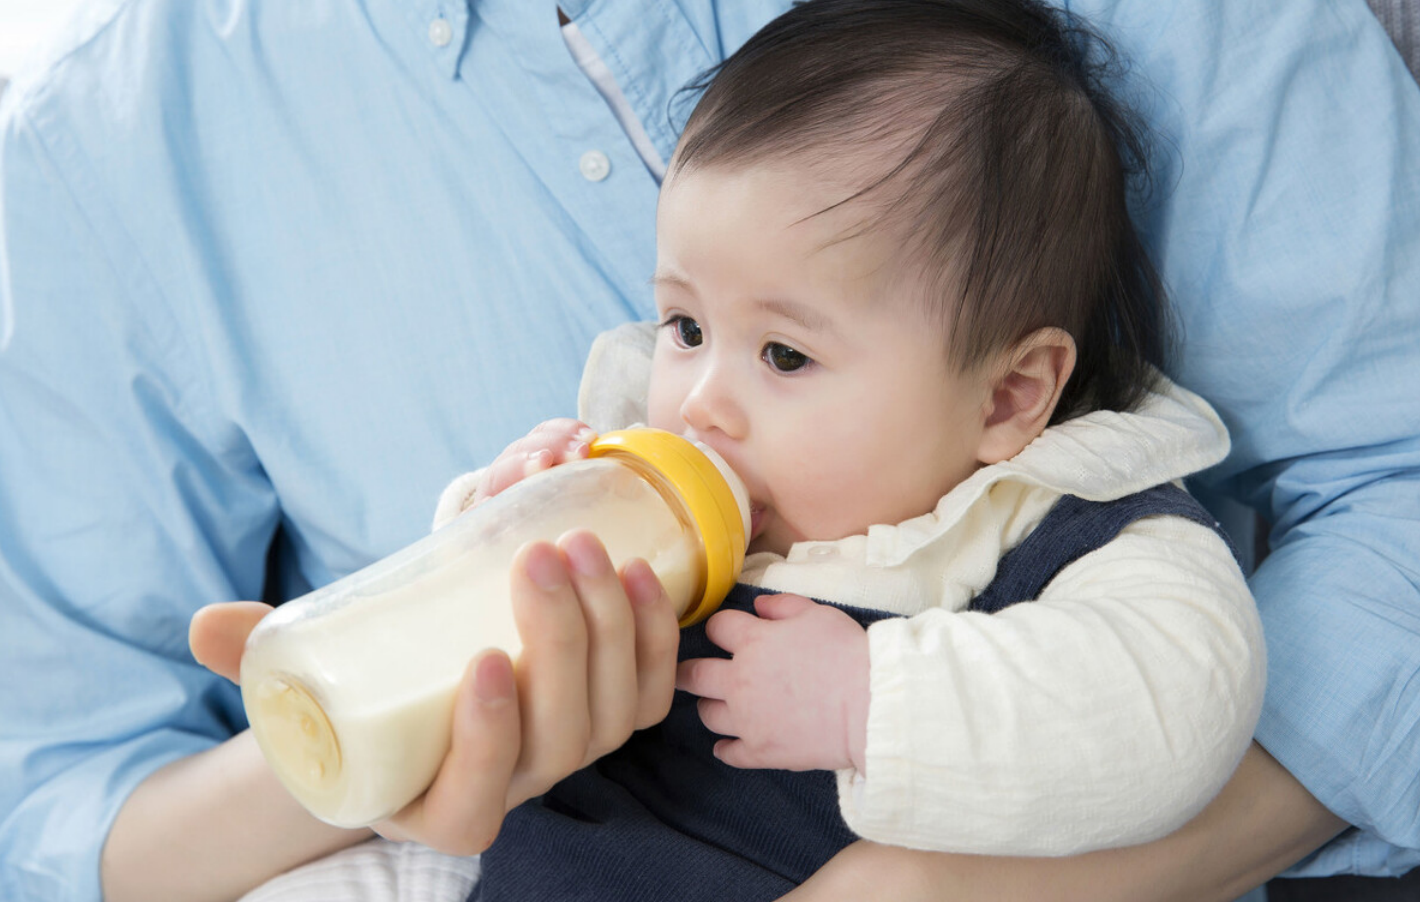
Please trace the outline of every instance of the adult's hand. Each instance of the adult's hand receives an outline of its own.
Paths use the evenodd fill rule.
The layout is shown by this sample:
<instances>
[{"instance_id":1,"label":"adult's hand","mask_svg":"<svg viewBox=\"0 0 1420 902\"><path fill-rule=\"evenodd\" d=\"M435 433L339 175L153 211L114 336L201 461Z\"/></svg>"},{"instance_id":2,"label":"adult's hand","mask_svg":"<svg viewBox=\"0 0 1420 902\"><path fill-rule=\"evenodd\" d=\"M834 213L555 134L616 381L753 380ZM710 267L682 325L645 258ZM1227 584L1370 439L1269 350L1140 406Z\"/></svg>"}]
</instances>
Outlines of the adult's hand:
<instances>
[{"instance_id":1,"label":"adult's hand","mask_svg":"<svg viewBox=\"0 0 1420 902\"><path fill-rule=\"evenodd\" d=\"M643 561L632 561L618 575L594 534L577 530L556 543L532 543L519 552L510 575L515 617L525 644L516 667L501 650L483 650L471 660L456 697L451 750L427 792L374 830L389 838L418 841L448 854L476 854L492 844L506 811L625 742L633 730L659 722L668 712L673 693L678 635L675 614L656 576ZM206 607L194 617L189 637L195 658L215 672L234 680L239 676L241 650L249 633L270 608L251 601Z\"/></svg>"},{"instance_id":2,"label":"adult's hand","mask_svg":"<svg viewBox=\"0 0 1420 902\"><path fill-rule=\"evenodd\" d=\"M1198 816L1171 835L1152 843L1064 858L1009 858L924 852L860 842L848 847L785 899L789 902L826 902L848 898L900 900L904 902L958 902L1026 900L1058 902L1229 902L1290 866L1340 832L1347 825L1325 808L1261 747L1253 743L1227 786Z\"/></svg>"},{"instance_id":3,"label":"adult's hand","mask_svg":"<svg viewBox=\"0 0 1420 902\"><path fill-rule=\"evenodd\" d=\"M514 563L511 587L517 624L525 645L515 668L500 651L483 652L471 664L457 698L451 751L429 791L375 830L392 839L414 839L448 854L475 854L492 844L506 810L549 789L557 781L623 744L634 731L664 719L673 697L678 634L675 614L656 576L643 561L632 561L618 576L597 538L582 530L562 538L556 546L539 542L523 548Z\"/></svg>"}]
</instances>

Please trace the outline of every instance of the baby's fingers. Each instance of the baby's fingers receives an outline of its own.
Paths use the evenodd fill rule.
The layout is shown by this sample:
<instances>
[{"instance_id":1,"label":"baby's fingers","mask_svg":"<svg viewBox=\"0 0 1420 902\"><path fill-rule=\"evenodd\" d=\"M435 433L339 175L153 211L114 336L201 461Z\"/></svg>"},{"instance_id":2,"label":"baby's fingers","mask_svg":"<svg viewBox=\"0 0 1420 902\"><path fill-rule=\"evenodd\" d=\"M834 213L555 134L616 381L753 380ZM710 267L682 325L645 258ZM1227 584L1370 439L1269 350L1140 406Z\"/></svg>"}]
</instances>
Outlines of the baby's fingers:
<instances>
[{"instance_id":1,"label":"baby's fingers","mask_svg":"<svg viewBox=\"0 0 1420 902\"><path fill-rule=\"evenodd\" d=\"M704 726L713 733L721 736L738 737L740 732L735 723L733 713L729 705L722 700L702 698L697 703L697 711Z\"/></svg>"},{"instance_id":2,"label":"baby's fingers","mask_svg":"<svg viewBox=\"0 0 1420 902\"><path fill-rule=\"evenodd\" d=\"M544 421L517 445L527 444L529 464L533 472L554 465L588 457L590 444L597 438L597 433L581 421L567 418Z\"/></svg>"},{"instance_id":3,"label":"baby's fingers","mask_svg":"<svg viewBox=\"0 0 1420 902\"><path fill-rule=\"evenodd\" d=\"M557 465L589 456L590 443L596 438L596 433L584 424L572 419L560 419L544 422L523 438L513 443L485 470L477 491L476 500L481 501L494 496L523 479Z\"/></svg>"},{"instance_id":4,"label":"baby's fingers","mask_svg":"<svg viewBox=\"0 0 1420 902\"><path fill-rule=\"evenodd\" d=\"M761 759L753 753L744 741L737 739L721 739L714 744L713 752L716 758L729 766L744 769L766 767Z\"/></svg>"},{"instance_id":5,"label":"baby's fingers","mask_svg":"<svg viewBox=\"0 0 1420 902\"><path fill-rule=\"evenodd\" d=\"M706 623L706 635L715 645L733 654L740 650L764 627L766 622L747 612L735 610L725 610L715 613Z\"/></svg>"},{"instance_id":6,"label":"baby's fingers","mask_svg":"<svg viewBox=\"0 0 1420 902\"><path fill-rule=\"evenodd\" d=\"M730 660L715 658L702 658L684 661L677 667L676 688L703 698L722 699L728 698L733 665Z\"/></svg>"}]
</instances>

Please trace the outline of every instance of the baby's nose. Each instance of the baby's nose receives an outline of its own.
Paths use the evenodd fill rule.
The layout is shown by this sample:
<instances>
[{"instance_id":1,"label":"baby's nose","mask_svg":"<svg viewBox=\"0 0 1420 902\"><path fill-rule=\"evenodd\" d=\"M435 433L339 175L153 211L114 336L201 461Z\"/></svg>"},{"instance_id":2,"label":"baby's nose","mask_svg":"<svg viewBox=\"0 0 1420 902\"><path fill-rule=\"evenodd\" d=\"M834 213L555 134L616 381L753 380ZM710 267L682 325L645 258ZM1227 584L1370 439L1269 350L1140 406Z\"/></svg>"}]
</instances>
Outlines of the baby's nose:
<instances>
[{"instance_id":1,"label":"baby's nose","mask_svg":"<svg viewBox=\"0 0 1420 902\"><path fill-rule=\"evenodd\" d=\"M685 398L680 411L681 417L686 426L700 438L715 432L724 433L733 437L741 437L747 422L741 407L730 388L723 379L716 378L714 374L708 374L695 384Z\"/></svg>"}]
</instances>

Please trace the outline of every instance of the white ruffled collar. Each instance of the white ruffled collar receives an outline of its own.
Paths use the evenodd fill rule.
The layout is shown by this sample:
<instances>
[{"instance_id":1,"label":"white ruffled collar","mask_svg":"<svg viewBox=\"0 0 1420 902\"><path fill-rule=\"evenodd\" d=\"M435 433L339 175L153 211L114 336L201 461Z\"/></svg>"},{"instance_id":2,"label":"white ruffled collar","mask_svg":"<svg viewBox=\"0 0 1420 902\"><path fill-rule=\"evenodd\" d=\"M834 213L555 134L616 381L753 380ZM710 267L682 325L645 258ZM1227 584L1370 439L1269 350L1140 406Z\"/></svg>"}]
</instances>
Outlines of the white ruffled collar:
<instances>
[{"instance_id":1,"label":"white ruffled collar","mask_svg":"<svg viewBox=\"0 0 1420 902\"><path fill-rule=\"evenodd\" d=\"M1230 447L1226 428L1214 410L1203 399L1160 376L1158 385L1138 409L1130 412L1096 411L1047 429L1014 458L981 469L943 496L933 511L898 524L870 526L863 551L869 564L896 567L923 546L942 541L980 499L999 483L1011 481L1095 501L1110 500L1183 478L1223 461ZM833 543L807 543L817 547ZM798 557L791 548L789 560Z\"/></svg>"}]
</instances>

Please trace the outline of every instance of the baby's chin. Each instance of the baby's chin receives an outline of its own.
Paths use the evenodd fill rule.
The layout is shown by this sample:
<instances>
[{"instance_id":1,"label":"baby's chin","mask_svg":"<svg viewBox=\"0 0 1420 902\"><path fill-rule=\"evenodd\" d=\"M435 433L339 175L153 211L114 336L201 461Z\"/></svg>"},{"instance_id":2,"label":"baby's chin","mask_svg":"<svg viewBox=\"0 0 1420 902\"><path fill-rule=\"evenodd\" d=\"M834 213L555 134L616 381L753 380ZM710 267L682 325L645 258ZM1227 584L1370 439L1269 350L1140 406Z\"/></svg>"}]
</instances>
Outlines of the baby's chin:
<instances>
[{"instance_id":1,"label":"baby's chin","mask_svg":"<svg viewBox=\"0 0 1420 902\"><path fill-rule=\"evenodd\" d=\"M767 552L786 558L793 545L805 543L834 543L853 536L867 534L867 526L860 530L829 530L801 531L786 523L773 512L764 513L756 511L751 520L755 527L747 547L747 554Z\"/></svg>"},{"instance_id":2,"label":"baby's chin","mask_svg":"<svg viewBox=\"0 0 1420 902\"><path fill-rule=\"evenodd\" d=\"M747 554L753 554L767 552L783 557L787 556L788 552L797 539L786 535L781 535L781 530L777 530L771 527L754 532L747 548Z\"/></svg>"},{"instance_id":3,"label":"baby's chin","mask_svg":"<svg viewBox=\"0 0 1420 902\"><path fill-rule=\"evenodd\" d=\"M745 554L750 555L762 553L772 553L782 557L786 556L790 546L771 543L763 537L750 541Z\"/></svg>"}]
</instances>

